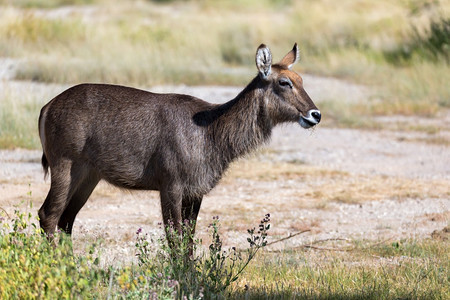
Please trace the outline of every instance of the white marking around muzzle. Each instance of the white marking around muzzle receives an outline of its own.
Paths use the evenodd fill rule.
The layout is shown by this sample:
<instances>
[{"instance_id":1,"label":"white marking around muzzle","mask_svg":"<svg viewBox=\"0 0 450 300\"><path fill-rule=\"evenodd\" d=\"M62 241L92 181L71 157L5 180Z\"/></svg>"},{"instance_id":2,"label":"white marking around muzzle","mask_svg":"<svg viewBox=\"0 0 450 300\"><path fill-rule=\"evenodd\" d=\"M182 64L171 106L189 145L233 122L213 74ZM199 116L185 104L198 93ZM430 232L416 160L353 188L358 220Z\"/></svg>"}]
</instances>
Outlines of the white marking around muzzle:
<instances>
[{"instance_id":1,"label":"white marking around muzzle","mask_svg":"<svg viewBox=\"0 0 450 300\"><path fill-rule=\"evenodd\" d=\"M300 125L304 128L309 128L313 126L314 126L320 122L320 120L318 120L311 115L315 112L316 112L320 114L320 111L315 109L308 111L306 116L301 116L299 122Z\"/></svg>"}]
</instances>

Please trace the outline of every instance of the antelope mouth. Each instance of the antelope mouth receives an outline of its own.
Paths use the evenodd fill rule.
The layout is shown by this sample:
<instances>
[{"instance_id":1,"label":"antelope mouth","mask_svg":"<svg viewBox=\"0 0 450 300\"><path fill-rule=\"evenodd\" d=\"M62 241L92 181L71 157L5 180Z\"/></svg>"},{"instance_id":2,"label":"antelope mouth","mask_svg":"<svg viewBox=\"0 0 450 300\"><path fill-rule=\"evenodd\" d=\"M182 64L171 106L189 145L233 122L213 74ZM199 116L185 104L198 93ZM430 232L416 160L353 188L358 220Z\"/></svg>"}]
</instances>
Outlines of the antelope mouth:
<instances>
[{"instance_id":1,"label":"antelope mouth","mask_svg":"<svg viewBox=\"0 0 450 300\"><path fill-rule=\"evenodd\" d=\"M315 110L309 110L306 115L306 116L301 115L299 122L300 126L306 129L310 128L316 125L320 122L321 118L321 114L319 110L313 109Z\"/></svg>"}]
</instances>

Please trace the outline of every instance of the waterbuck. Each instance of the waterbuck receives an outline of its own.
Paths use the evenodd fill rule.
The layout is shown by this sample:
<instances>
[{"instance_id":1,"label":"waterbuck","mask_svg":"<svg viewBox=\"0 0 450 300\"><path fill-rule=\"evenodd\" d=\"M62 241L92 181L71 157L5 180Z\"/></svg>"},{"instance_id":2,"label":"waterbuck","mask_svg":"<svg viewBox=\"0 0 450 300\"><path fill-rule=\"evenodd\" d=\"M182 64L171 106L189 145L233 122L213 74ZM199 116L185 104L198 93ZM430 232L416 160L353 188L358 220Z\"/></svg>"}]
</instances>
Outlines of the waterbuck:
<instances>
[{"instance_id":1,"label":"waterbuck","mask_svg":"<svg viewBox=\"0 0 450 300\"><path fill-rule=\"evenodd\" d=\"M190 229L193 235L202 199L218 182L228 166L233 160L250 152L269 139L275 125L285 122L297 122L305 129L320 123L321 114L304 89L301 77L291 69L299 57L297 45L278 63L272 65L272 56L268 47L263 44L256 51L256 63L258 74L236 98L223 104L212 104L192 96L179 94L158 94L123 86L102 84L81 84L70 88L58 95L42 108L39 119L39 133L43 150L42 163L46 176L50 167L51 183L50 190L39 212L40 225L48 236L52 236L57 226L66 233L71 234L75 217L101 179L121 188L159 191L164 224L173 224L178 232L182 231L181 221L187 220L194 226Z\"/></svg>"}]
</instances>

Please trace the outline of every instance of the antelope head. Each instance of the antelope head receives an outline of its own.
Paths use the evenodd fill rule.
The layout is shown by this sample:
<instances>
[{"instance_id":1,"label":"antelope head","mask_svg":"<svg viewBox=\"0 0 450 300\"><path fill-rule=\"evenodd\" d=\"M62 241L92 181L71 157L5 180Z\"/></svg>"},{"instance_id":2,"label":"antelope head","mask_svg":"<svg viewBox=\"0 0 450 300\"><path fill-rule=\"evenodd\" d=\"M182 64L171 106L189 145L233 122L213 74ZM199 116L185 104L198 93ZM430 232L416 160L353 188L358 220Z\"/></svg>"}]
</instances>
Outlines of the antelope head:
<instances>
[{"instance_id":1,"label":"antelope head","mask_svg":"<svg viewBox=\"0 0 450 300\"><path fill-rule=\"evenodd\" d=\"M259 74L264 86L264 101L272 120L277 123L288 122L297 122L304 128L309 128L318 124L321 119L321 113L303 88L303 80L301 76L292 70L292 66L299 60L299 51L296 43L292 50L278 63L272 65L272 55L267 45L261 44L257 50L256 57L256 64Z\"/></svg>"}]
</instances>

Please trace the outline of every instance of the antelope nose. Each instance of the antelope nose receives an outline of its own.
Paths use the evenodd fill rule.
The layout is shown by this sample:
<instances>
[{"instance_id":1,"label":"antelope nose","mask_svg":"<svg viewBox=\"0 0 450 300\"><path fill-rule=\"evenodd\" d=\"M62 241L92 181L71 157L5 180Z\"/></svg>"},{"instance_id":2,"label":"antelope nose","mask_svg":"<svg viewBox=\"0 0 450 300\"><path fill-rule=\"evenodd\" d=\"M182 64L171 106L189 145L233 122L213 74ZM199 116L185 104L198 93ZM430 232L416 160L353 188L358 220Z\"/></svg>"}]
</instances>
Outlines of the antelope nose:
<instances>
[{"instance_id":1,"label":"antelope nose","mask_svg":"<svg viewBox=\"0 0 450 300\"><path fill-rule=\"evenodd\" d=\"M301 116L299 122L302 127L307 129L312 127L316 125L320 122L321 118L321 114L319 110L315 109L312 109L307 112L306 116Z\"/></svg>"},{"instance_id":2,"label":"antelope nose","mask_svg":"<svg viewBox=\"0 0 450 300\"><path fill-rule=\"evenodd\" d=\"M319 110L313 110L312 112L311 110L311 115L317 122L318 123L320 122L321 118L321 114Z\"/></svg>"}]
</instances>

